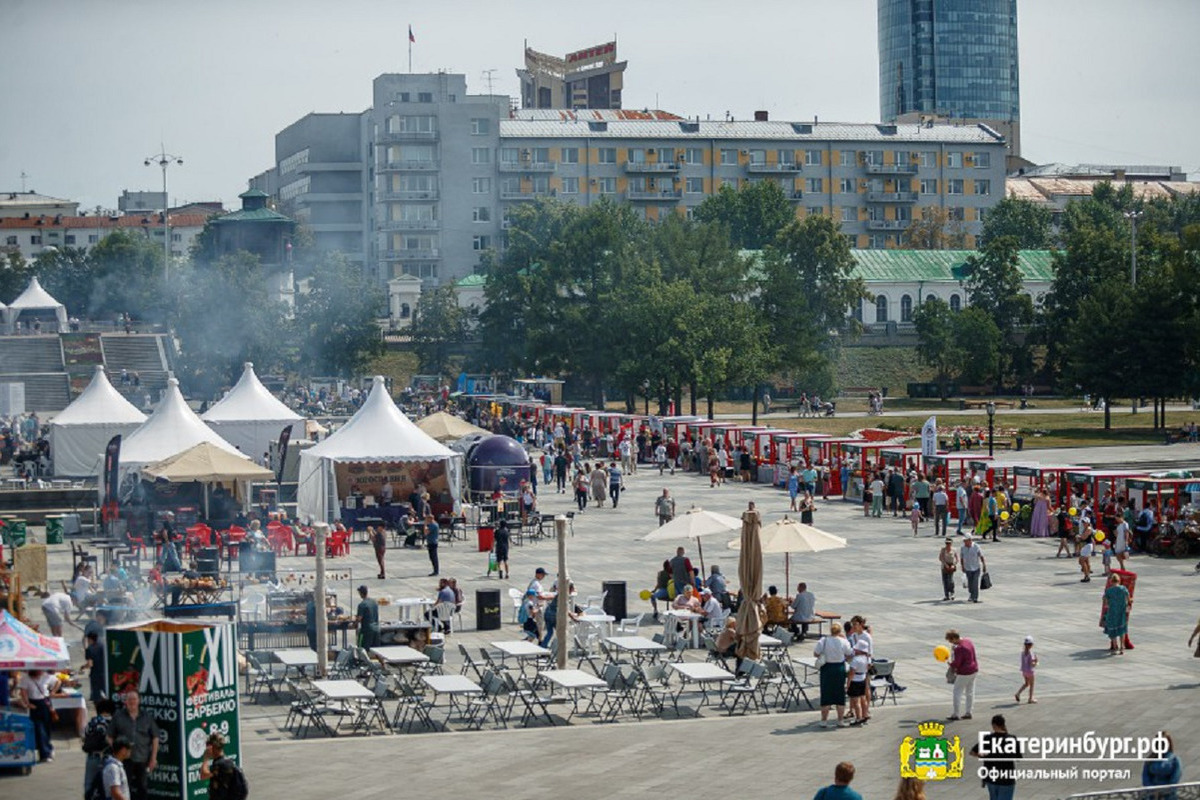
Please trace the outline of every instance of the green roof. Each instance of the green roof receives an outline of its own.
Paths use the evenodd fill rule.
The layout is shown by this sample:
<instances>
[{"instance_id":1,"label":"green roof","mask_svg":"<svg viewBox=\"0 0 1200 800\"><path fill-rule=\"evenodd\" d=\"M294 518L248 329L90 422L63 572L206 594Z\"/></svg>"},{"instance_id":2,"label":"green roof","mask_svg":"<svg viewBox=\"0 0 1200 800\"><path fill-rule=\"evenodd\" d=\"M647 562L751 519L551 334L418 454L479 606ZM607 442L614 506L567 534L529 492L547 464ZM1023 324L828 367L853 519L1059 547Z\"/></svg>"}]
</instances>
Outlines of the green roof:
<instances>
[{"instance_id":1,"label":"green roof","mask_svg":"<svg viewBox=\"0 0 1200 800\"><path fill-rule=\"evenodd\" d=\"M482 287L486 285L486 276L479 274L471 274L457 281L456 286L464 288L478 287Z\"/></svg>"},{"instance_id":2,"label":"green roof","mask_svg":"<svg viewBox=\"0 0 1200 800\"><path fill-rule=\"evenodd\" d=\"M239 198L269 198L270 195L259 189L251 188L239 195Z\"/></svg>"},{"instance_id":3,"label":"green roof","mask_svg":"<svg viewBox=\"0 0 1200 800\"><path fill-rule=\"evenodd\" d=\"M265 207L251 210L242 209L215 218L211 221L215 224L230 222L282 222L294 224L292 219L273 210Z\"/></svg>"},{"instance_id":4,"label":"green roof","mask_svg":"<svg viewBox=\"0 0 1200 800\"><path fill-rule=\"evenodd\" d=\"M857 263L855 275L864 279L867 283L886 282L959 282L967 279L966 261L969 257L980 255L976 250L855 249L852 253ZM1025 282L1051 282L1054 277L1050 250L1021 250L1018 256L1018 267Z\"/></svg>"}]
</instances>

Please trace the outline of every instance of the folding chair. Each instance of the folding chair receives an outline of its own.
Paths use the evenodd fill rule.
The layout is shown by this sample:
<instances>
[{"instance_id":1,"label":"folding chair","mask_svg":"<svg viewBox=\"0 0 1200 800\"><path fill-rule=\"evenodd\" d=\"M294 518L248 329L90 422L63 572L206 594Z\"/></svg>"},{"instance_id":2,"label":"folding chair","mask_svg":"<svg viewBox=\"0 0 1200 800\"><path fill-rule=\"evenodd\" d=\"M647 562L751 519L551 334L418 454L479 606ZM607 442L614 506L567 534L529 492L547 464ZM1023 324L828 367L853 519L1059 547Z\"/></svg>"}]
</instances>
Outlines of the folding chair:
<instances>
[{"instance_id":1,"label":"folding chair","mask_svg":"<svg viewBox=\"0 0 1200 800\"><path fill-rule=\"evenodd\" d=\"M505 712L501 711L501 696L506 693L506 687L504 682L496 673L488 671L484 676L481 686L483 690L481 694L467 696L464 717L468 729L481 730L486 719L490 716L502 727L507 728L506 712L511 710L512 697L505 706Z\"/></svg>"},{"instance_id":2,"label":"folding chair","mask_svg":"<svg viewBox=\"0 0 1200 800\"><path fill-rule=\"evenodd\" d=\"M753 703L756 709L765 709L765 702L763 697L765 669L761 663L745 658L737 670L738 679L726 687L723 698L727 708L727 714L731 716L735 713L740 701L744 701L744 713L749 710L749 704Z\"/></svg>"},{"instance_id":3,"label":"folding chair","mask_svg":"<svg viewBox=\"0 0 1200 800\"><path fill-rule=\"evenodd\" d=\"M510 698L521 700L525 708L520 724L524 727L528 726L531 721L541 716L553 727L557 724L548 711L548 704L554 701L554 697L539 695L533 684L523 677L519 681L510 673L505 673L502 677Z\"/></svg>"},{"instance_id":4,"label":"folding chair","mask_svg":"<svg viewBox=\"0 0 1200 800\"><path fill-rule=\"evenodd\" d=\"M872 662L874 673L869 682L871 694L871 703L882 705L886 700L890 695L894 705L898 704L893 674L896 662L892 660L877 660Z\"/></svg>"},{"instance_id":5,"label":"folding chair","mask_svg":"<svg viewBox=\"0 0 1200 800\"><path fill-rule=\"evenodd\" d=\"M647 705L652 706L657 714L662 715L667 701L673 701L674 696L669 687L670 672L666 664L648 664L634 667L637 678L637 691L635 715L640 719Z\"/></svg>"},{"instance_id":6,"label":"folding chair","mask_svg":"<svg viewBox=\"0 0 1200 800\"><path fill-rule=\"evenodd\" d=\"M432 730L436 730L438 726L433 720L431 714L432 704L425 700L416 690L397 678L393 683L393 688L399 699L391 724L392 730L398 730L403 726L410 732L414 722L418 722Z\"/></svg>"},{"instance_id":7,"label":"folding chair","mask_svg":"<svg viewBox=\"0 0 1200 800\"><path fill-rule=\"evenodd\" d=\"M797 674L793 662L786 658L779 660L778 665L782 675L790 689L792 698L798 704L801 697L811 710L815 709L815 706L807 694L807 689L817 688L815 684L801 679Z\"/></svg>"},{"instance_id":8,"label":"folding chair","mask_svg":"<svg viewBox=\"0 0 1200 800\"><path fill-rule=\"evenodd\" d=\"M457 646L464 663L460 671L460 675L467 675L468 671L474 672L476 681L482 680L482 673L477 663L472 657L466 646L460 643Z\"/></svg>"}]
</instances>

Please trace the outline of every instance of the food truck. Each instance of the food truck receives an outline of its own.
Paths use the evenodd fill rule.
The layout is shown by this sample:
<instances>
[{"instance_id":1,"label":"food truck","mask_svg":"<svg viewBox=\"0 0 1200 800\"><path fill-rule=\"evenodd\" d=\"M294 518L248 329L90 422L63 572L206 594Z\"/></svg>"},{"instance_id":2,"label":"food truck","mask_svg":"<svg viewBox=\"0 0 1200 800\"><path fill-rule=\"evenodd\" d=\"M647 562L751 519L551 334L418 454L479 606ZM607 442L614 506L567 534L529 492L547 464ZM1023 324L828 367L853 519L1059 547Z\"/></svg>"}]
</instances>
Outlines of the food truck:
<instances>
[{"instance_id":1,"label":"food truck","mask_svg":"<svg viewBox=\"0 0 1200 800\"><path fill-rule=\"evenodd\" d=\"M1040 488L1044 489L1050 499L1051 506L1058 506L1065 502L1069 496L1069 485L1065 476L1068 471L1083 469L1073 465L1060 465L1029 463L1013 465L1012 472L1015 485L1014 499L1021 503L1027 503L1032 501L1034 490Z\"/></svg>"}]
</instances>

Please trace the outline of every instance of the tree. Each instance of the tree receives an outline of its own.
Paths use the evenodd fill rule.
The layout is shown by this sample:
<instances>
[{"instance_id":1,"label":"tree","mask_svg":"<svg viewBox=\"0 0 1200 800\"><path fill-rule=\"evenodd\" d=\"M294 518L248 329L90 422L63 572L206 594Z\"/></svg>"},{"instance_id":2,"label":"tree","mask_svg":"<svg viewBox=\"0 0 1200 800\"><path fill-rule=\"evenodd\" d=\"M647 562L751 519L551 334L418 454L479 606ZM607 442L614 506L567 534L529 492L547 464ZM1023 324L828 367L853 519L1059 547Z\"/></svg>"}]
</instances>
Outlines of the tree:
<instances>
[{"instance_id":1,"label":"tree","mask_svg":"<svg viewBox=\"0 0 1200 800\"><path fill-rule=\"evenodd\" d=\"M32 267L23 257L19 251L11 251L0 258L0 301L11 302L25 289L34 273Z\"/></svg>"},{"instance_id":2,"label":"tree","mask_svg":"<svg viewBox=\"0 0 1200 800\"><path fill-rule=\"evenodd\" d=\"M1001 350L1003 334L989 315L980 308L968 307L956 315L954 322L954 338L953 351L956 355L959 380L967 385L987 385L999 381L1001 362Z\"/></svg>"},{"instance_id":3,"label":"tree","mask_svg":"<svg viewBox=\"0 0 1200 800\"><path fill-rule=\"evenodd\" d=\"M1081 299L1078 305L1079 314L1069 325L1065 338L1066 376L1084 391L1105 400L1104 429L1111 426L1110 409L1112 398L1124 395L1139 381L1136 375L1130 376L1130 368L1137 368L1137 351L1134 332L1138 330L1134 313L1133 295L1118 282L1106 282Z\"/></svg>"},{"instance_id":4,"label":"tree","mask_svg":"<svg viewBox=\"0 0 1200 800\"><path fill-rule=\"evenodd\" d=\"M92 260L84 248L63 247L45 250L37 256L32 267L43 287L68 309L69 313L84 316L101 316L94 312L92 306L96 296L93 291L94 275ZM143 316L141 309L129 309Z\"/></svg>"},{"instance_id":5,"label":"tree","mask_svg":"<svg viewBox=\"0 0 1200 800\"><path fill-rule=\"evenodd\" d=\"M945 400L947 392L947 382L956 374L961 363L961 352L957 347L955 324L956 315L945 301L938 298L933 298L915 308L912 317L918 339L917 351L921 360L935 369L941 399Z\"/></svg>"},{"instance_id":6,"label":"tree","mask_svg":"<svg viewBox=\"0 0 1200 800\"><path fill-rule=\"evenodd\" d=\"M988 315L1002 334L1001 360L997 378L1000 382L1007 376L1026 377L1031 365L1028 345L1024 339L1025 328L1033 322L1033 306L1031 297L1023 292L1024 282L1019 267L1018 241L1015 237L1003 236L992 240L982 248L979 254L968 257L966 264L967 277L966 286L971 305Z\"/></svg>"},{"instance_id":7,"label":"tree","mask_svg":"<svg viewBox=\"0 0 1200 800\"><path fill-rule=\"evenodd\" d=\"M961 220L952 220L944 207L928 206L923 209L920 219L914 219L904 233L902 238L905 246L912 249L930 250L965 249L967 232Z\"/></svg>"},{"instance_id":8,"label":"tree","mask_svg":"<svg viewBox=\"0 0 1200 800\"><path fill-rule=\"evenodd\" d=\"M457 289L453 283L447 283L431 291L423 292L418 302L409 331L410 342L419 362L419 368L423 373L440 374L450 374L456 371L453 353L466 343L472 326L472 314L459 306Z\"/></svg>"},{"instance_id":9,"label":"tree","mask_svg":"<svg viewBox=\"0 0 1200 800\"><path fill-rule=\"evenodd\" d=\"M981 246L1001 237L1006 236L1014 238L1019 249L1048 249L1052 244L1052 216L1050 210L1044 206L1027 200L1007 197L988 210L983 225L980 242Z\"/></svg>"},{"instance_id":10,"label":"tree","mask_svg":"<svg viewBox=\"0 0 1200 800\"><path fill-rule=\"evenodd\" d=\"M735 248L749 250L761 250L773 241L778 232L795 219L795 212L792 204L777 181L761 180L747 183L735 190L728 183L722 184L717 193L706 198L696 209L694 216L698 221L719 223L727 227L730 241Z\"/></svg>"},{"instance_id":11,"label":"tree","mask_svg":"<svg viewBox=\"0 0 1200 800\"><path fill-rule=\"evenodd\" d=\"M358 266L341 254L334 253L312 276L309 292L297 296L295 317L300 363L309 374L350 377L363 371L371 358L383 352L383 342L378 320L385 315L386 299L376 283Z\"/></svg>"}]
</instances>

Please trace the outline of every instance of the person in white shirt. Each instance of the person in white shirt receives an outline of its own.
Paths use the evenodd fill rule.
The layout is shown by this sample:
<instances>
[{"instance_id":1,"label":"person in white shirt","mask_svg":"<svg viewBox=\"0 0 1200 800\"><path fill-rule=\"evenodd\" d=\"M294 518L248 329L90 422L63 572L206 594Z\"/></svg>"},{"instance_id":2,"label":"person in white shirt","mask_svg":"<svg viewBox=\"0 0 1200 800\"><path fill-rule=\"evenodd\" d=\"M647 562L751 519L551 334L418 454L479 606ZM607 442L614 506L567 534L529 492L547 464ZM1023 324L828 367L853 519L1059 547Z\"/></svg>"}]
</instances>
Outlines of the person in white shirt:
<instances>
[{"instance_id":1,"label":"person in white shirt","mask_svg":"<svg viewBox=\"0 0 1200 800\"><path fill-rule=\"evenodd\" d=\"M815 595L809 591L805 582L799 582L796 588L796 595L790 600L792 612L790 629L802 640L807 636L809 622L815 618Z\"/></svg>"},{"instance_id":2,"label":"person in white shirt","mask_svg":"<svg viewBox=\"0 0 1200 800\"><path fill-rule=\"evenodd\" d=\"M635 460L633 457L633 446L628 435L626 435L621 440L618 446L620 456L623 468L626 473L632 475L635 471Z\"/></svg>"},{"instance_id":3,"label":"person in white shirt","mask_svg":"<svg viewBox=\"0 0 1200 800\"><path fill-rule=\"evenodd\" d=\"M873 657L873 640L869 630L869 626L866 619L860 615L855 615L849 621L850 632L847 638L850 644L857 648L861 642L867 647L866 652L869 657Z\"/></svg>"},{"instance_id":4,"label":"person in white shirt","mask_svg":"<svg viewBox=\"0 0 1200 800\"><path fill-rule=\"evenodd\" d=\"M40 670L30 670L18 681L18 688L21 694L23 703L29 713L30 720L33 724L36 746L41 762L53 761L54 749L51 738L52 715L51 702L51 695L59 690L61 685L53 673Z\"/></svg>"},{"instance_id":5,"label":"person in white shirt","mask_svg":"<svg viewBox=\"0 0 1200 800\"><path fill-rule=\"evenodd\" d=\"M720 603L710 589L706 588L701 591L702 604L702 611L705 617L705 627L710 631L718 631L724 627L725 612Z\"/></svg>"},{"instance_id":6,"label":"person in white shirt","mask_svg":"<svg viewBox=\"0 0 1200 800\"><path fill-rule=\"evenodd\" d=\"M59 637L63 636L63 629L64 621L69 623L74 627L79 627L69 618L75 606L71 596L63 592L54 592L42 601L41 606L53 636Z\"/></svg>"},{"instance_id":7,"label":"person in white shirt","mask_svg":"<svg viewBox=\"0 0 1200 800\"><path fill-rule=\"evenodd\" d=\"M847 675L847 695L849 699L851 712L855 719L853 725L865 725L870 719L869 709L868 674L870 666L870 657L869 653L870 645L868 641L860 639L855 644Z\"/></svg>"},{"instance_id":8,"label":"person in white shirt","mask_svg":"<svg viewBox=\"0 0 1200 800\"><path fill-rule=\"evenodd\" d=\"M1123 517L1124 508L1118 506L1117 513L1121 520L1117 525L1113 533L1113 552L1118 562L1118 568L1124 570L1128 553L1130 534L1130 529L1128 524Z\"/></svg>"},{"instance_id":9,"label":"person in white shirt","mask_svg":"<svg viewBox=\"0 0 1200 800\"><path fill-rule=\"evenodd\" d=\"M90 593L90 587L92 582L91 575L92 573L90 564L85 563L80 566L79 571L72 585L71 597L77 607L84 607Z\"/></svg>"},{"instance_id":10,"label":"person in white shirt","mask_svg":"<svg viewBox=\"0 0 1200 800\"><path fill-rule=\"evenodd\" d=\"M655 447L654 454L654 460L660 471L660 476L662 475L667 465L667 453L665 445L661 442Z\"/></svg>"},{"instance_id":11,"label":"person in white shirt","mask_svg":"<svg viewBox=\"0 0 1200 800\"><path fill-rule=\"evenodd\" d=\"M820 678L821 727L828 727L829 708L837 706L837 727L847 727L844 719L846 700L846 663L853 654L851 646L841 635L841 626L834 622L831 626L830 635L821 638L814 648L813 655L818 658Z\"/></svg>"},{"instance_id":12,"label":"person in white shirt","mask_svg":"<svg viewBox=\"0 0 1200 800\"><path fill-rule=\"evenodd\" d=\"M132 742L127 738L119 735L114 741L110 755L106 757L102 769L102 783L106 800L130 800L130 789L123 762L129 758L132 752Z\"/></svg>"},{"instance_id":13,"label":"person in white shirt","mask_svg":"<svg viewBox=\"0 0 1200 800\"><path fill-rule=\"evenodd\" d=\"M961 535L964 522L968 517L969 494L966 484L960 480L956 492L957 516L957 524L956 535Z\"/></svg>"}]
</instances>

